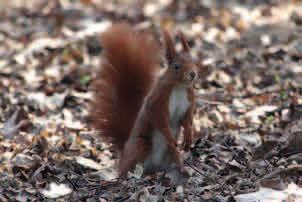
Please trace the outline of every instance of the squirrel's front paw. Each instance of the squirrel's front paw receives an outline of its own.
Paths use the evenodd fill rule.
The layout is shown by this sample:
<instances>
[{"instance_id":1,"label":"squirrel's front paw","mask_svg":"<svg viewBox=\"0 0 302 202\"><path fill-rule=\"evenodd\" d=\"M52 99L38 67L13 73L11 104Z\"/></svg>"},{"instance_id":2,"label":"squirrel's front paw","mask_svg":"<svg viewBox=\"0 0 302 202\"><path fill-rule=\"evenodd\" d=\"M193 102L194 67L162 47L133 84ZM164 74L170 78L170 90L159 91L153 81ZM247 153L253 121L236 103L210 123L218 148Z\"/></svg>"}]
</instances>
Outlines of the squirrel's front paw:
<instances>
[{"instance_id":1,"label":"squirrel's front paw","mask_svg":"<svg viewBox=\"0 0 302 202\"><path fill-rule=\"evenodd\" d=\"M191 146L191 142L184 142L184 143L183 147L184 145L184 151L187 152L190 150Z\"/></svg>"},{"instance_id":2,"label":"squirrel's front paw","mask_svg":"<svg viewBox=\"0 0 302 202\"><path fill-rule=\"evenodd\" d=\"M185 136L183 144L184 151L186 151L186 152L190 150L192 143L192 139L187 136Z\"/></svg>"},{"instance_id":3,"label":"squirrel's front paw","mask_svg":"<svg viewBox=\"0 0 302 202\"><path fill-rule=\"evenodd\" d=\"M177 148L177 141L173 138L171 138L170 140L169 138L168 145L172 150L176 150Z\"/></svg>"}]
</instances>

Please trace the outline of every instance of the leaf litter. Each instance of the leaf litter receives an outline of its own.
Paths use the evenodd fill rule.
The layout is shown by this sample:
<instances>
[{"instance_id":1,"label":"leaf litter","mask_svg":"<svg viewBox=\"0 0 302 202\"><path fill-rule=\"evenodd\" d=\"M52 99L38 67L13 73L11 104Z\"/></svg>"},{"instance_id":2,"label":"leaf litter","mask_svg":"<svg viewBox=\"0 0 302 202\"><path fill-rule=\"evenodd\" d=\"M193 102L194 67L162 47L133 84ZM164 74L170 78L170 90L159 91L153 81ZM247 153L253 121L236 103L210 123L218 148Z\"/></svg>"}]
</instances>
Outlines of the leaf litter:
<instances>
[{"instance_id":1,"label":"leaf litter","mask_svg":"<svg viewBox=\"0 0 302 202\"><path fill-rule=\"evenodd\" d=\"M237 0L221 1L173 1L169 0L147 1L137 4L132 1L78 1L62 0L48 1L40 0L29 3L14 1L0 3L1 20L0 37L0 192L0 201L43 201L47 200L70 201L236 201L274 200L297 201L301 200L302 129L302 74L301 1L256 1L243 3ZM140 166L123 181L116 181L116 154L96 136L89 123L88 112L89 102L92 98L90 84L95 78L96 70L100 63L101 46L98 42L98 34L105 30L113 21L125 20L133 24L138 28L150 27L159 25L174 30L181 29L188 36L193 55L208 67L209 72L200 83L200 89L196 90L198 107L195 114L194 123L196 131L194 144L185 159L186 167L190 175L188 182L182 186L174 187L169 177L160 172L153 176L142 177ZM277 200L268 197L278 196Z\"/></svg>"}]
</instances>

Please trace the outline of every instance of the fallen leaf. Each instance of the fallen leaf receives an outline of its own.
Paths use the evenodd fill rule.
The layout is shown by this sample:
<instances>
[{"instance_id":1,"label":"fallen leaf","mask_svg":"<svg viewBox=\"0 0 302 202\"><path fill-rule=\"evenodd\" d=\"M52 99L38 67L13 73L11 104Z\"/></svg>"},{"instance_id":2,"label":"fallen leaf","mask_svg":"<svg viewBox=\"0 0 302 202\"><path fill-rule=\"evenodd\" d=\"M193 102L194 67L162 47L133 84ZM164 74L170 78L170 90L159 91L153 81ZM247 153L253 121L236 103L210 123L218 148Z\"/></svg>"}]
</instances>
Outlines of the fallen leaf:
<instances>
[{"instance_id":1,"label":"fallen leaf","mask_svg":"<svg viewBox=\"0 0 302 202\"><path fill-rule=\"evenodd\" d=\"M48 189L41 189L40 192L43 195L48 198L53 198L51 199L58 198L69 194L73 191L65 184L59 184L51 182Z\"/></svg>"}]
</instances>

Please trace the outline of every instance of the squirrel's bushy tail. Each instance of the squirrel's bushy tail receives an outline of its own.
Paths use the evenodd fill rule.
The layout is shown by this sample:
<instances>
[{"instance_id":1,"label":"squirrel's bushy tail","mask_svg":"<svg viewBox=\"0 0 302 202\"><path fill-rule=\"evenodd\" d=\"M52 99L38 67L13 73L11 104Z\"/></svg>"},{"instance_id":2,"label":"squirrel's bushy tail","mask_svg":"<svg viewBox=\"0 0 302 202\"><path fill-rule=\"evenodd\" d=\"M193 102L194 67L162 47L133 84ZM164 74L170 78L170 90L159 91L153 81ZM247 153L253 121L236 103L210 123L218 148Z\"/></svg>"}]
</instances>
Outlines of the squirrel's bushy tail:
<instances>
[{"instance_id":1,"label":"squirrel's bushy tail","mask_svg":"<svg viewBox=\"0 0 302 202\"><path fill-rule=\"evenodd\" d=\"M91 107L91 114L94 126L103 138L114 145L118 150L122 149L129 136L144 98L150 89L155 77L155 74L158 68L160 60L160 49L159 45L151 35L133 30L129 25L125 24L114 25L101 35L101 44L103 48L103 63L93 86L95 93L95 97Z\"/></svg>"}]
</instances>

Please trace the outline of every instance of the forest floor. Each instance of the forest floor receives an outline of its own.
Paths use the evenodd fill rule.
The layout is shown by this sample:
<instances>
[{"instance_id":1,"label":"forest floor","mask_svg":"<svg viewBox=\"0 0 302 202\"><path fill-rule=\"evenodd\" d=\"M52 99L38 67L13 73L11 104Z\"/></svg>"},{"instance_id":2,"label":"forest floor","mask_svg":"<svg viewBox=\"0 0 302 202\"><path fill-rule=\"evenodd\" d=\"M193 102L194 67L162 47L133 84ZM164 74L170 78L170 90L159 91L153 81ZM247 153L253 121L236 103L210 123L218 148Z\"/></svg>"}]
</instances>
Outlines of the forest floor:
<instances>
[{"instance_id":1,"label":"forest floor","mask_svg":"<svg viewBox=\"0 0 302 202\"><path fill-rule=\"evenodd\" d=\"M209 202L238 201L251 201L276 196L287 201L302 201L302 141L302 1L255 1L251 4L234 0L226 1L188 0L126 1L60 0L48 1L44 0L26 1L13 0L0 3L0 201L186 201L205 201ZM95 131L90 127L88 117L89 103L93 94L89 87L99 66L102 48L98 41L99 34L113 22L122 20L143 27L156 26L168 27L173 31L182 30L189 40L193 55L209 68L209 73L196 91L198 107L195 114L194 125L196 132L194 145L186 156L186 168L190 175L187 183L182 186L172 186L169 176L141 177L141 170L139 166L121 183L116 182L115 155L96 135Z\"/></svg>"}]
</instances>

